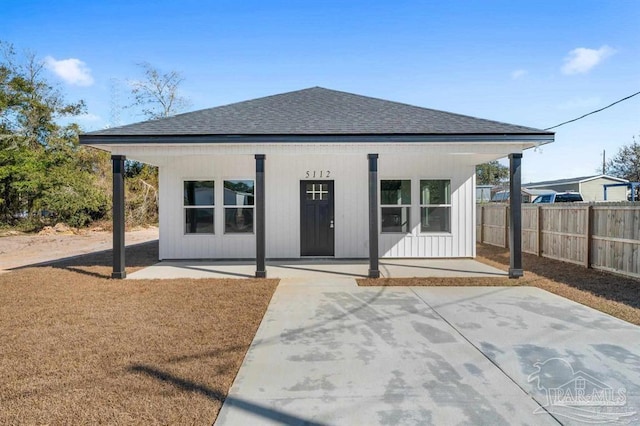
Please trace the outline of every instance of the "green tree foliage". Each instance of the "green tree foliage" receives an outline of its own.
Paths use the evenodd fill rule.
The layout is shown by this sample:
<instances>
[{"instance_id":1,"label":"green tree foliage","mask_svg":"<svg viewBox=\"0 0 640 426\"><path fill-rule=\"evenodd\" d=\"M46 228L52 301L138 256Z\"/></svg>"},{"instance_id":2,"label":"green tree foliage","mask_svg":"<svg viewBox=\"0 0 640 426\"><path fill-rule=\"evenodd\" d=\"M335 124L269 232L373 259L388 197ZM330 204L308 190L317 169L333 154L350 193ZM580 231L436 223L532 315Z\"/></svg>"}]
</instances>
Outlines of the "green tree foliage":
<instances>
[{"instance_id":1,"label":"green tree foliage","mask_svg":"<svg viewBox=\"0 0 640 426\"><path fill-rule=\"evenodd\" d=\"M14 225L17 220L27 218L39 222L62 221L74 226L82 226L94 219L102 217L108 209L109 199L96 182L96 161L106 161L104 156L88 153L78 143L79 127L75 124L59 125L57 119L80 114L85 110L84 102L66 103L61 93L43 77L43 64L32 53L19 57L11 45L0 42L1 57L0 70L0 221Z\"/></svg>"},{"instance_id":2,"label":"green tree foliage","mask_svg":"<svg viewBox=\"0 0 640 426\"><path fill-rule=\"evenodd\" d=\"M633 182L640 182L640 142L633 136L633 142L620 148L617 154L608 162L607 167L608 173L614 176L626 179Z\"/></svg>"},{"instance_id":3,"label":"green tree foliage","mask_svg":"<svg viewBox=\"0 0 640 426\"><path fill-rule=\"evenodd\" d=\"M476 180L478 185L498 185L505 182L509 177L509 168L501 164L497 161L493 161L476 166Z\"/></svg>"}]
</instances>

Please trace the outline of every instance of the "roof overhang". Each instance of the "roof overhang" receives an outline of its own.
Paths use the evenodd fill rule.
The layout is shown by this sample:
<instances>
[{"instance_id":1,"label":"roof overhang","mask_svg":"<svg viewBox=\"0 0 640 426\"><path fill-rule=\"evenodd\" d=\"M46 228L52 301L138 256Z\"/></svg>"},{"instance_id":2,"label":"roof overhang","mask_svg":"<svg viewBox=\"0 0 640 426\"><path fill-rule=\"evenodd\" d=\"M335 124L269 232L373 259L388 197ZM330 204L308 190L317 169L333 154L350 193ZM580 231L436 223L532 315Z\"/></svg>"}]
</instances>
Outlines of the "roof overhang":
<instances>
[{"instance_id":1,"label":"roof overhang","mask_svg":"<svg viewBox=\"0 0 640 426\"><path fill-rule=\"evenodd\" d=\"M554 141L554 132L540 134L387 134L345 134L293 135L289 134L283 135L128 135L96 135L88 134L80 135L80 143L86 145L118 145L189 144L207 144L286 143L397 143L518 143L527 145L531 147L543 145Z\"/></svg>"}]
</instances>

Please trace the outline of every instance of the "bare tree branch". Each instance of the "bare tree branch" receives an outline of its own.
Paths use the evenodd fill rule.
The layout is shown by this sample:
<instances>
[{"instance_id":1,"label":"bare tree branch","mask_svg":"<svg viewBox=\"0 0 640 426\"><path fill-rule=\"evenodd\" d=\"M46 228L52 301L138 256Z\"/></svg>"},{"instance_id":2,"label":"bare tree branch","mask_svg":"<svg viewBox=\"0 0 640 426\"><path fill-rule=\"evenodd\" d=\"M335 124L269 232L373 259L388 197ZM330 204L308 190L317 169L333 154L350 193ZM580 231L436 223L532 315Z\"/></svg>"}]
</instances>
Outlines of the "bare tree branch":
<instances>
[{"instance_id":1,"label":"bare tree branch","mask_svg":"<svg viewBox=\"0 0 640 426\"><path fill-rule=\"evenodd\" d=\"M147 62L137 64L142 68L144 79L129 81L133 98L132 107L140 108L143 115L149 119L156 119L174 115L186 109L190 104L188 99L180 95L179 88L184 79L180 73L174 70L164 73Z\"/></svg>"}]
</instances>

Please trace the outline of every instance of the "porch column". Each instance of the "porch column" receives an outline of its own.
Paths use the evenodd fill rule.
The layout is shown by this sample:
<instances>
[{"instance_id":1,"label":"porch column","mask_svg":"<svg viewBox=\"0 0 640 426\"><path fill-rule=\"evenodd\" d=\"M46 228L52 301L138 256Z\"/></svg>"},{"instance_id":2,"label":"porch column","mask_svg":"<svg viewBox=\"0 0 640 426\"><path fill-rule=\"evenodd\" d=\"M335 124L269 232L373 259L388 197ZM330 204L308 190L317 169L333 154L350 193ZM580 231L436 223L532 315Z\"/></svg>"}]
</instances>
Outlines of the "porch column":
<instances>
[{"instance_id":1,"label":"porch column","mask_svg":"<svg viewBox=\"0 0 640 426\"><path fill-rule=\"evenodd\" d=\"M521 165L522 153L509 154L510 166L510 194L510 214L509 218L510 222L509 235L510 261L509 274L509 278L518 278L523 276L522 261L522 248L521 244L522 228L522 219L521 210L522 206L521 185Z\"/></svg>"},{"instance_id":2,"label":"porch column","mask_svg":"<svg viewBox=\"0 0 640 426\"><path fill-rule=\"evenodd\" d=\"M378 238L378 194L377 190L378 160L378 154L368 154L368 163L369 177L368 181L369 185L369 263L370 265L368 273L369 278L380 278L378 255L379 257Z\"/></svg>"},{"instance_id":3,"label":"porch column","mask_svg":"<svg viewBox=\"0 0 640 426\"><path fill-rule=\"evenodd\" d=\"M256 177L255 198L256 252L256 267L255 278L266 278L267 274L266 271L265 258L266 256L265 241L265 160L266 156L263 154L255 154L256 166Z\"/></svg>"},{"instance_id":4,"label":"porch column","mask_svg":"<svg viewBox=\"0 0 640 426\"><path fill-rule=\"evenodd\" d=\"M113 167L113 193L112 197L113 207L113 231L113 267L112 278L118 279L122 279L126 278L125 263L125 191L124 182L126 157L123 155L111 155Z\"/></svg>"}]
</instances>

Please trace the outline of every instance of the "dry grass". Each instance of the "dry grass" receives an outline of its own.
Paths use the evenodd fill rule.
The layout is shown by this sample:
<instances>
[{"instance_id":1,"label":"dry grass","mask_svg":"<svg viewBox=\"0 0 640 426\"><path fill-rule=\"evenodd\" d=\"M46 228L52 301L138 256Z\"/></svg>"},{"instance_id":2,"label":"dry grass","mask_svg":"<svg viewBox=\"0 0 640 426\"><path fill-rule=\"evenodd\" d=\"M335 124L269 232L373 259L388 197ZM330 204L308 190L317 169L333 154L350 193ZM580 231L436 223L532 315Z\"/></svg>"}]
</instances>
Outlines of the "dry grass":
<instances>
[{"instance_id":1,"label":"dry grass","mask_svg":"<svg viewBox=\"0 0 640 426\"><path fill-rule=\"evenodd\" d=\"M0 424L211 424L220 409L277 284L277 280L166 280L122 281L107 279L110 273L110 252L105 252L68 260L52 266L26 268L0 275L0 417ZM127 249L127 260L136 270L157 258L157 242Z\"/></svg>"},{"instance_id":2,"label":"dry grass","mask_svg":"<svg viewBox=\"0 0 640 426\"><path fill-rule=\"evenodd\" d=\"M563 262L527 254L523 254L524 277L517 280L510 280L506 278L427 278L383 279L376 280L366 279L357 280L359 285L429 286L461 285L466 286L514 286L525 285L537 287L593 308L634 324L640 325L640 281L611 274ZM487 245L477 245L477 260L506 271L509 265L509 250Z\"/></svg>"}]
</instances>

